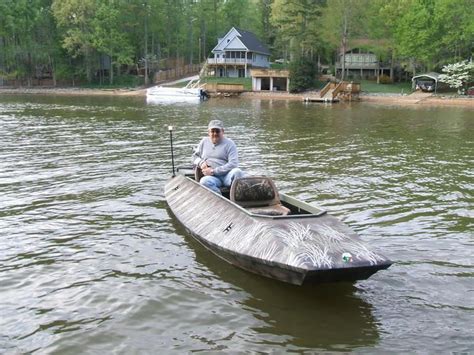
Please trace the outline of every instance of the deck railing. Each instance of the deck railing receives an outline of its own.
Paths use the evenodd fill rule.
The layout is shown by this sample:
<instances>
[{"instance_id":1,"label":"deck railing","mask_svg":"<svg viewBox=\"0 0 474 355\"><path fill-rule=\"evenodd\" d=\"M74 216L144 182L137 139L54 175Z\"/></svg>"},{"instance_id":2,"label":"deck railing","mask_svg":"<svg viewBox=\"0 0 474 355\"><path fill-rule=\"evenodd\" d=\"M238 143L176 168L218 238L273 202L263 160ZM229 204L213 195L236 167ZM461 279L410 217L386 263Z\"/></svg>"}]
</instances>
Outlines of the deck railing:
<instances>
[{"instance_id":1,"label":"deck railing","mask_svg":"<svg viewBox=\"0 0 474 355\"><path fill-rule=\"evenodd\" d=\"M206 83L204 87L205 91L216 93L220 92L235 93L240 93L244 91L244 87L243 84L218 83Z\"/></svg>"},{"instance_id":2,"label":"deck railing","mask_svg":"<svg viewBox=\"0 0 474 355\"><path fill-rule=\"evenodd\" d=\"M360 93L361 87L360 83L356 83L352 82L343 81L338 83L333 82L329 82L320 92L320 97L323 98L328 93L328 99L334 100L339 97L343 99L352 99L353 95L357 95Z\"/></svg>"},{"instance_id":3,"label":"deck railing","mask_svg":"<svg viewBox=\"0 0 474 355\"><path fill-rule=\"evenodd\" d=\"M335 88L336 87L336 83L332 82L328 82L325 87L320 91L320 97L324 97L328 92L330 90Z\"/></svg>"},{"instance_id":4,"label":"deck railing","mask_svg":"<svg viewBox=\"0 0 474 355\"><path fill-rule=\"evenodd\" d=\"M208 64L227 64L232 65L236 64L240 65L251 64L255 63L251 60L253 59L237 58L208 58L207 61Z\"/></svg>"}]
</instances>

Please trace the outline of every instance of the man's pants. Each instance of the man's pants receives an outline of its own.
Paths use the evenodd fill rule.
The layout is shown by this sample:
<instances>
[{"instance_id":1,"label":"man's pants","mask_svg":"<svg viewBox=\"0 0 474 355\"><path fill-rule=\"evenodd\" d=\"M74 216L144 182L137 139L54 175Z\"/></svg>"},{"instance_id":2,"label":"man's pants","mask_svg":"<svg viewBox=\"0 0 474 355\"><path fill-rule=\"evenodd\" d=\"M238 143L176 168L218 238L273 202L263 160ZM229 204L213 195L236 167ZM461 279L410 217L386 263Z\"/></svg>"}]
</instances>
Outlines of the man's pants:
<instances>
[{"instance_id":1,"label":"man's pants","mask_svg":"<svg viewBox=\"0 0 474 355\"><path fill-rule=\"evenodd\" d=\"M220 188L224 186L230 187L234 179L244 177L245 174L238 168L235 168L225 175L205 176L201 178L200 183L215 192L221 194Z\"/></svg>"}]
</instances>

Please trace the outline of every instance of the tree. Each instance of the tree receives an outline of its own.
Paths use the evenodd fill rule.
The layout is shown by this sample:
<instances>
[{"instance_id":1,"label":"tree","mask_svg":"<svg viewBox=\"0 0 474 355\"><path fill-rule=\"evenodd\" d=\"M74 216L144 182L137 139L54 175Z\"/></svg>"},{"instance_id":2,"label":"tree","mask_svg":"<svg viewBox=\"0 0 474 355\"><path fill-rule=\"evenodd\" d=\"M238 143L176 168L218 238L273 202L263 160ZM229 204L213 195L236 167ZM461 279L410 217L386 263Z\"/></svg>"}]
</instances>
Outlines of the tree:
<instances>
[{"instance_id":1,"label":"tree","mask_svg":"<svg viewBox=\"0 0 474 355\"><path fill-rule=\"evenodd\" d=\"M344 80L345 76L345 53L347 52L350 39L366 34L367 10L369 4L368 0L330 0L324 10L322 16L322 26L323 37L332 47L336 48L337 53L341 55L340 59L342 67L340 80Z\"/></svg>"},{"instance_id":2,"label":"tree","mask_svg":"<svg viewBox=\"0 0 474 355\"><path fill-rule=\"evenodd\" d=\"M257 35L261 35L261 25L260 20L258 16L259 12L257 9L257 5L255 1L247 0L227 0L222 4L221 10L223 15L224 23L224 27L236 27L245 29L253 32ZM228 30L228 28L225 28L224 31Z\"/></svg>"},{"instance_id":3,"label":"tree","mask_svg":"<svg viewBox=\"0 0 474 355\"><path fill-rule=\"evenodd\" d=\"M275 0L272 5L272 9L271 22L276 30L276 42L277 46L283 53L286 59L289 57L291 61L296 61L302 57L308 57L313 59L321 49L321 42L318 28L321 24L320 18L323 0Z\"/></svg>"},{"instance_id":4,"label":"tree","mask_svg":"<svg viewBox=\"0 0 474 355\"><path fill-rule=\"evenodd\" d=\"M259 6L261 22L262 30L261 37L263 41L271 47L275 40L275 33L274 27L271 22L271 10L272 0L260 0L260 4Z\"/></svg>"},{"instance_id":5,"label":"tree","mask_svg":"<svg viewBox=\"0 0 474 355\"><path fill-rule=\"evenodd\" d=\"M86 69L86 75L88 82L92 82L92 73L93 61L95 53L93 42L94 16L98 9L98 3L94 0L53 0L52 9L54 16L62 32L62 45L73 58L84 58Z\"/></svg>"},{"instance_id":6,"label":"tree","mask_svg":"<svg viewBox=\"0 0 474 355\"><path fill-rule=\"evenodd\" d=\"M439 51L441 61L450 60L458 60L472 56L474 41L474 4L472 0L437 0L435 4L435 12L434 21L438 22L440 37L441 35Z\"/></svg>"},{"instance_id":7,"label":"tree","mask_svg":"<svg viewBox=\"0 0 474 355\"><path fill-rule=\"evenodd\" d=\"M57 47L54 42L56 38L56 30L50 12L50 0L34 0L30 1L22 0L2 0L0 4L0 68L7 73L9 78L27 79L27 84L31 86L33 78L37 77L41 77L42 72L50 69L54 61L54 56L57 51Z\"/></svg>"},{"instance_id":8,"label":"tree","mask_svg":"<svg viewBox=\"0 0 474 355\"><path fill-rule=\"evenodd\" d=\"M447 83L451 88L456 88L460 94L464 94L468 84L474 80L474 62L463 61L456 63L447 65L442 68L442 72L446 74L441 74L438 79L441 82Z\"/></svg>"},{"instance_id":9,"label":"tree","mask_svg":"<svg viewBox=\"0 0 474 355\"><path fill-rule=\"evenodd\" d=\"M398 53L403 57L413 58L413 75L416 71L416 62L420 62L428 70L432 70L436 61L437 54L440 47L440 30L434 16L435 4L434 0L410 0L405 3L406 8L396 26L395 33L395 40Z\"/></svg>"},{"instance_id":10,"label":"tree","mask_svg":"<svg viewBox=\"0 0 474 355\"><path fill-rule=\"evenodd\" d=\"M406 0L393 0L389 1L383 0L373 0L368 3L367 12L365 23L366 36L375 42L374 45L370 46L370 50L377 54L379 58L384 59L382 58L390 59L390 80L394 82L394 66L397 56L397 50L394 38L395 33L394 29L396 26L397 22L402 16L405 10Z\"/></svg>"},{"instance_id":11,"label":"tree","mask_svg":"<svg viewBox=\"0 0 474 355\"><path fill-rule=\"evenodd\" d=\"M290 63L290 92L300 92L314 87L315 79L317 72L316 66L307 58L302 57L295 60Z\"/></svg>"},{"instance_id":12,"label":"tree","mask_svg":"<svg viewBox=\"0 0 474 355\"><path fill-rule=\"evenodd\" d=\"M113 84L113 78L114 64L117 65L117 70L120 64L131 64L132 60L133 50L124 31L119 27L120 23L120 10L116 2L103 2L98 5L97 10L91 22L92 29L91 36L91 43L98 52L106 55L111 58L111 66L109 76L110 84Z\"/></svg>"}]
</instances>

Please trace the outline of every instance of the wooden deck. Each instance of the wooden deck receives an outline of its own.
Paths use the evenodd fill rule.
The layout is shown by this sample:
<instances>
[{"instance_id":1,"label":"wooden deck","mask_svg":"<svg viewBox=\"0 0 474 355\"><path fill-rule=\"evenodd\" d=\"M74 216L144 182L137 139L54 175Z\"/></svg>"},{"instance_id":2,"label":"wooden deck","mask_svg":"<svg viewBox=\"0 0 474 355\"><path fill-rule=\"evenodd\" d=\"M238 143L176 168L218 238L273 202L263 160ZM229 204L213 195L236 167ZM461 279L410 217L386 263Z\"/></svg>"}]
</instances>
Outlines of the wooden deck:
<instances>
[{"instance_id":1,"label":"wooden deck","mask_svg":"<svg viewBox=\"0 0 474 355\"><path fill-rule=\"evenodd\" d=\"M310 102L333 103L338 102L341 100L350 101L358 99L358 96L360 92L360 84L358 83L342 81L338 83L333 82L329 82L320 92L319 96L309 96L302 98L306 102Z\"/></svg>"},{"instance_id":2,"label":"wooden deck","mask_svg":"<svg viewBox=\"0 0 474 355\"><path fill-rule=\"evenodd\" d=\"M207 83L202 87L209 93L227 93L238 94L244 92L244 88L243 84L218 83Z\"/></svg>"}]
</instances>

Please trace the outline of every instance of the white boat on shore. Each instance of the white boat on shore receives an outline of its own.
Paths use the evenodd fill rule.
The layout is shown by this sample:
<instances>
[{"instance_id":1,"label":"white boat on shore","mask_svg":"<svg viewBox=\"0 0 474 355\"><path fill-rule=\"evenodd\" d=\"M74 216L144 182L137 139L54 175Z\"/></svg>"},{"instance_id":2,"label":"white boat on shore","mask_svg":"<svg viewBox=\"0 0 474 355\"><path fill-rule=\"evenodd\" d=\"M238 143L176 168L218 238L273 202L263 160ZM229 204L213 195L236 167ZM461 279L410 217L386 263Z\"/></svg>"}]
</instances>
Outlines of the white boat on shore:
<instances>
[{"instance_id":1,"label":"white boat on shore","mask_svg":"<svg viewBox=\"0 0 474 355\"><path fill-rule=\"evenodd\" d=\"M180 101L185 101L189 100L196 101L206 99L208 98L206 91L199 86L199 82L194 82L191 80L185 87L179 88L175 87L171 87L155 86L147 89L147 101L167 100Z\"/></svg>"}]
</instances>

